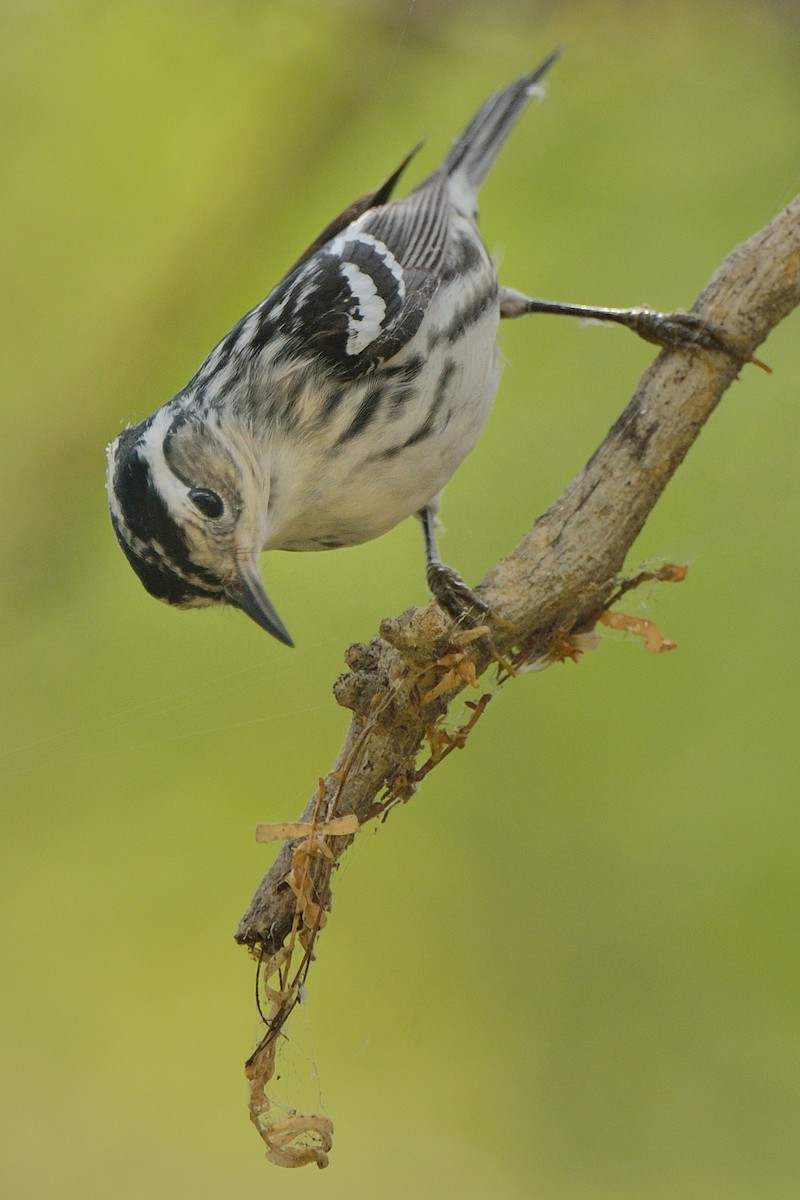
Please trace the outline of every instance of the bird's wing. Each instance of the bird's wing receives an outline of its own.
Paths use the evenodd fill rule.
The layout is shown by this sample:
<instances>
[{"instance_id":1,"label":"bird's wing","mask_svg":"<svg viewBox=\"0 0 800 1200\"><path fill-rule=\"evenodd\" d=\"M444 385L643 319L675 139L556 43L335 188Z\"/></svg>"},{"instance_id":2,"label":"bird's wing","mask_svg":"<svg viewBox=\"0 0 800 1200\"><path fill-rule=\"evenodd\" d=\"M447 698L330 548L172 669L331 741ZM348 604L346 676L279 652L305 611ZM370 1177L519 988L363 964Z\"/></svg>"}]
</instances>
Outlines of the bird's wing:
<instances>
[{"instance_id":1,"label":"bird's wing","mask_svg":"<svg viewBox=\"0 0 800 1200\"><path fill-rule=\"evenodd\" d=\"M256 311L259 317L253 349L268 348L279 360L317 365L339 380L355 380L395 355L416 333L438 284L448 242L450 212L444 175L433 176L408 197L368 211L339 232L291 271Z\"/></svg>"}]
</instances>

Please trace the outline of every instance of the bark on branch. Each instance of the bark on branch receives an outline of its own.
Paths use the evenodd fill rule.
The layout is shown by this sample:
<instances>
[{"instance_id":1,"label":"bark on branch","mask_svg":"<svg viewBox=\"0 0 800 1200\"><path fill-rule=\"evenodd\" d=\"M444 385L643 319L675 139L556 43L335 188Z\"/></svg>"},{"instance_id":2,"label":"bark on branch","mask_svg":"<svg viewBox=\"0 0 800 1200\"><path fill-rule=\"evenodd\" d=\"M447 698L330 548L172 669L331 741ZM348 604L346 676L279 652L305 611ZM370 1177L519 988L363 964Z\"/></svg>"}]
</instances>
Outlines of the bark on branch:
<instances>
[{"instance_id":1,"label":"bark on branch","mask_svg":"<svg viewBox=\"0 0 800 1200\"><path fill-rule=\"evenodd\" d=\"M547 657L560 638L591 629L611 597L627 553L656 502L741 366L775 327L800 301L800 196L763 229L729 254L691 309L724 331L742 350L741 362L720 351L663 351L645 372L634 395L582 472L525 535L514 550L489 571L477 590L490 609L491 637L472 642L466 651L479 676L493 662L492 649L505 656ZM304 811L303 820L324 820L352 813L362 822L374 815L380 796L407 797L420 779L417 756L458 689L426 700L445 670L436 663L458 639L451 621L433 604L383 622L380 637L346 652L350 673L336 681L337 702L353 710L351 726L337 760ZM286 843L262 882L236 933L236 940L270 956L282 945L296 919L297 899L287 882L295 843ZM317 900L327 906L331 860L316 871ZM334 863L352 839L334 837L330 842Z\"/></svg>"}]
</instances>

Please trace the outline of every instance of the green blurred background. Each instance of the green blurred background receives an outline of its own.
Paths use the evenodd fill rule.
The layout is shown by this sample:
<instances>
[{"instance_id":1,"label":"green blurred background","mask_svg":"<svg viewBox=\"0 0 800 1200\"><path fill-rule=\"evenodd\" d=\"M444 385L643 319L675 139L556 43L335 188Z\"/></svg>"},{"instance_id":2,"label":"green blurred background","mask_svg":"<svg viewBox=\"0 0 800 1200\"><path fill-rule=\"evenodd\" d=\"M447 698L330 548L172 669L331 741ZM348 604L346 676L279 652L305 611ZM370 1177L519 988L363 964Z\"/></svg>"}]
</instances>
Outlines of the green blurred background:
<instances>
[{"instance_id":1,"label":"green blurred background","mask_svg":"<svg viewBox=\"0 0 800 1200\"><path fill-rule=\"evenodd\" d=\"M0 33L3 156L3 620L2 1100L0 1188L16 1198L407 1197L794 1199L800 1186L799 737L795 642L800 431L798 318L785 322L762 351L776 374L746 368L668 491L630 559L689 562L688 582L631 596L628 608L655 619L680 649L657 659L618 636L584 659L505 686L463 753L434 773L412 804L360 839L336 880L335 908L282 1071L287 1104L322 1106L338 1127L330 1170L287 1173L268 1165L248 1121L241 1065L256 1036L252 963L231 936L271 854L252 840L256 822L294 817L338 748L346 718L329 697L347 643L372 636L381 617L425 599L419 532L412 521L375 544L327 555L270 555L264 565L270 593L299 645L290 653L236 613L179 614L148 599L117 550L104 508L104 444L176 392L222 333L269 288L336 210L384 177L420 135L429 137L411 180L431 168L484 96L564 42L546 102L526 115L483 192L484 234L503 257L505 282L553 299L687 306L728 250L767 221L800 186L800 19L797 4L294 1L6 3ZM502 329L507 366L490 428L446 493L444 555L476 580L578 470L620 410L652 351L627 334L541 317Z\"/></svg>"}]
</instances>

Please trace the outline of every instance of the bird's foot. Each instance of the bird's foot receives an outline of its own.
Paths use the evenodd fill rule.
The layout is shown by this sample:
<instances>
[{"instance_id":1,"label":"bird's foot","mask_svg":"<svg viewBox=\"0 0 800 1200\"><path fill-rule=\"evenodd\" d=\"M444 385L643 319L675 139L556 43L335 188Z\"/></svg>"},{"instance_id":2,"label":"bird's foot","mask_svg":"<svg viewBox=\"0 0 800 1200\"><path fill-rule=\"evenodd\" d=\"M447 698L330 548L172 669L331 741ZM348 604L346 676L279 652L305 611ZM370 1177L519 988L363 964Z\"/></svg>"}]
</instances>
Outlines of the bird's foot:
<instances>
[{"instance_id":1,"label":"bird's foot","mask_svg":"<svg viewBox=\"0 0 800 1200\"><path fill-rule=\"evenodd\" d=\"M515 289L500 287L500 318L514 318L533 313L569 316L588 321L615 323L630 329L647 341L668 350L718 351L726 354L740 363L751 363L771 374L771 368L761 360L751 355L742 340L728 334L718 325L697 313L678 310L666 313L646 307L622 308L580 305L551 301L529 297Z\"/></svg>"},{"instance_id":2,"label":"bird's foot","mask_svg":"<svg viewBox=\"0 0 800 1200\"><path fill-rule=\"evenodd\" d=\"M429 589L433 598L440 607L455 619L469 618L473 614L479 617L488 612L488 606L471 590L457 571L438 561L428 563L426 577Z\"/></svg>"},{"instance_id":3,"label":"bird's foot","mask_svg":"<svg viewBox=\"0 0 800 1200\"><path fill-rule=\"evenodd\" d=\"M770 374L771 370L763 361L748 354L741 343L714 323L696 313L678 310L664 313L644 307L628 310L629 318L625 323L642 338L667 350L686 349L720 351L735 359L756 365Z\"/></svg>"}]
</instances>

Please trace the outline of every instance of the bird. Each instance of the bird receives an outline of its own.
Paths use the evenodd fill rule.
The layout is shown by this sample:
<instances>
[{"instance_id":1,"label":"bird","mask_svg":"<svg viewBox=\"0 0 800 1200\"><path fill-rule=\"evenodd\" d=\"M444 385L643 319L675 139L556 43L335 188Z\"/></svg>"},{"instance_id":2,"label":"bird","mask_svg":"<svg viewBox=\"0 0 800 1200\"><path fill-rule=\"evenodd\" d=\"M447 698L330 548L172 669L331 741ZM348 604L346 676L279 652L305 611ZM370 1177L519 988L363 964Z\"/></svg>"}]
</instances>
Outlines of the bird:
<instances>
[{"instance_id":1,"label":"bird","mask_svg":"<svg viewBox=\"0 0 800 1200\"><path fill-rule=\"evenodd\" d=\"M381 536L409 516L418 516L423 528L427 582L434 599L452 615L483 606L458 573L439 559L436 532L441 492L478 440L495 398L501 370L497 342L499 319L531 312L552 312L617 321L664 345L670 316L639 309L598 309L539 300L502 285L478 227L478 192L511 130L560 54L557 49L535 68L491 95L450 148L440 165L405 197L390 197L415 148L381 186L357 199L327 226L261 303L250 309L215 347L183 389L148 418L122 431L108 447L107 489L112 526L121 547L148 594L179 609L232 605L281 642L294 645L263 584L258 565L262 550L315 551L359 544ZM690 315L680 313L678 340L686 335Z\"/></svg>"}]
</instances>

